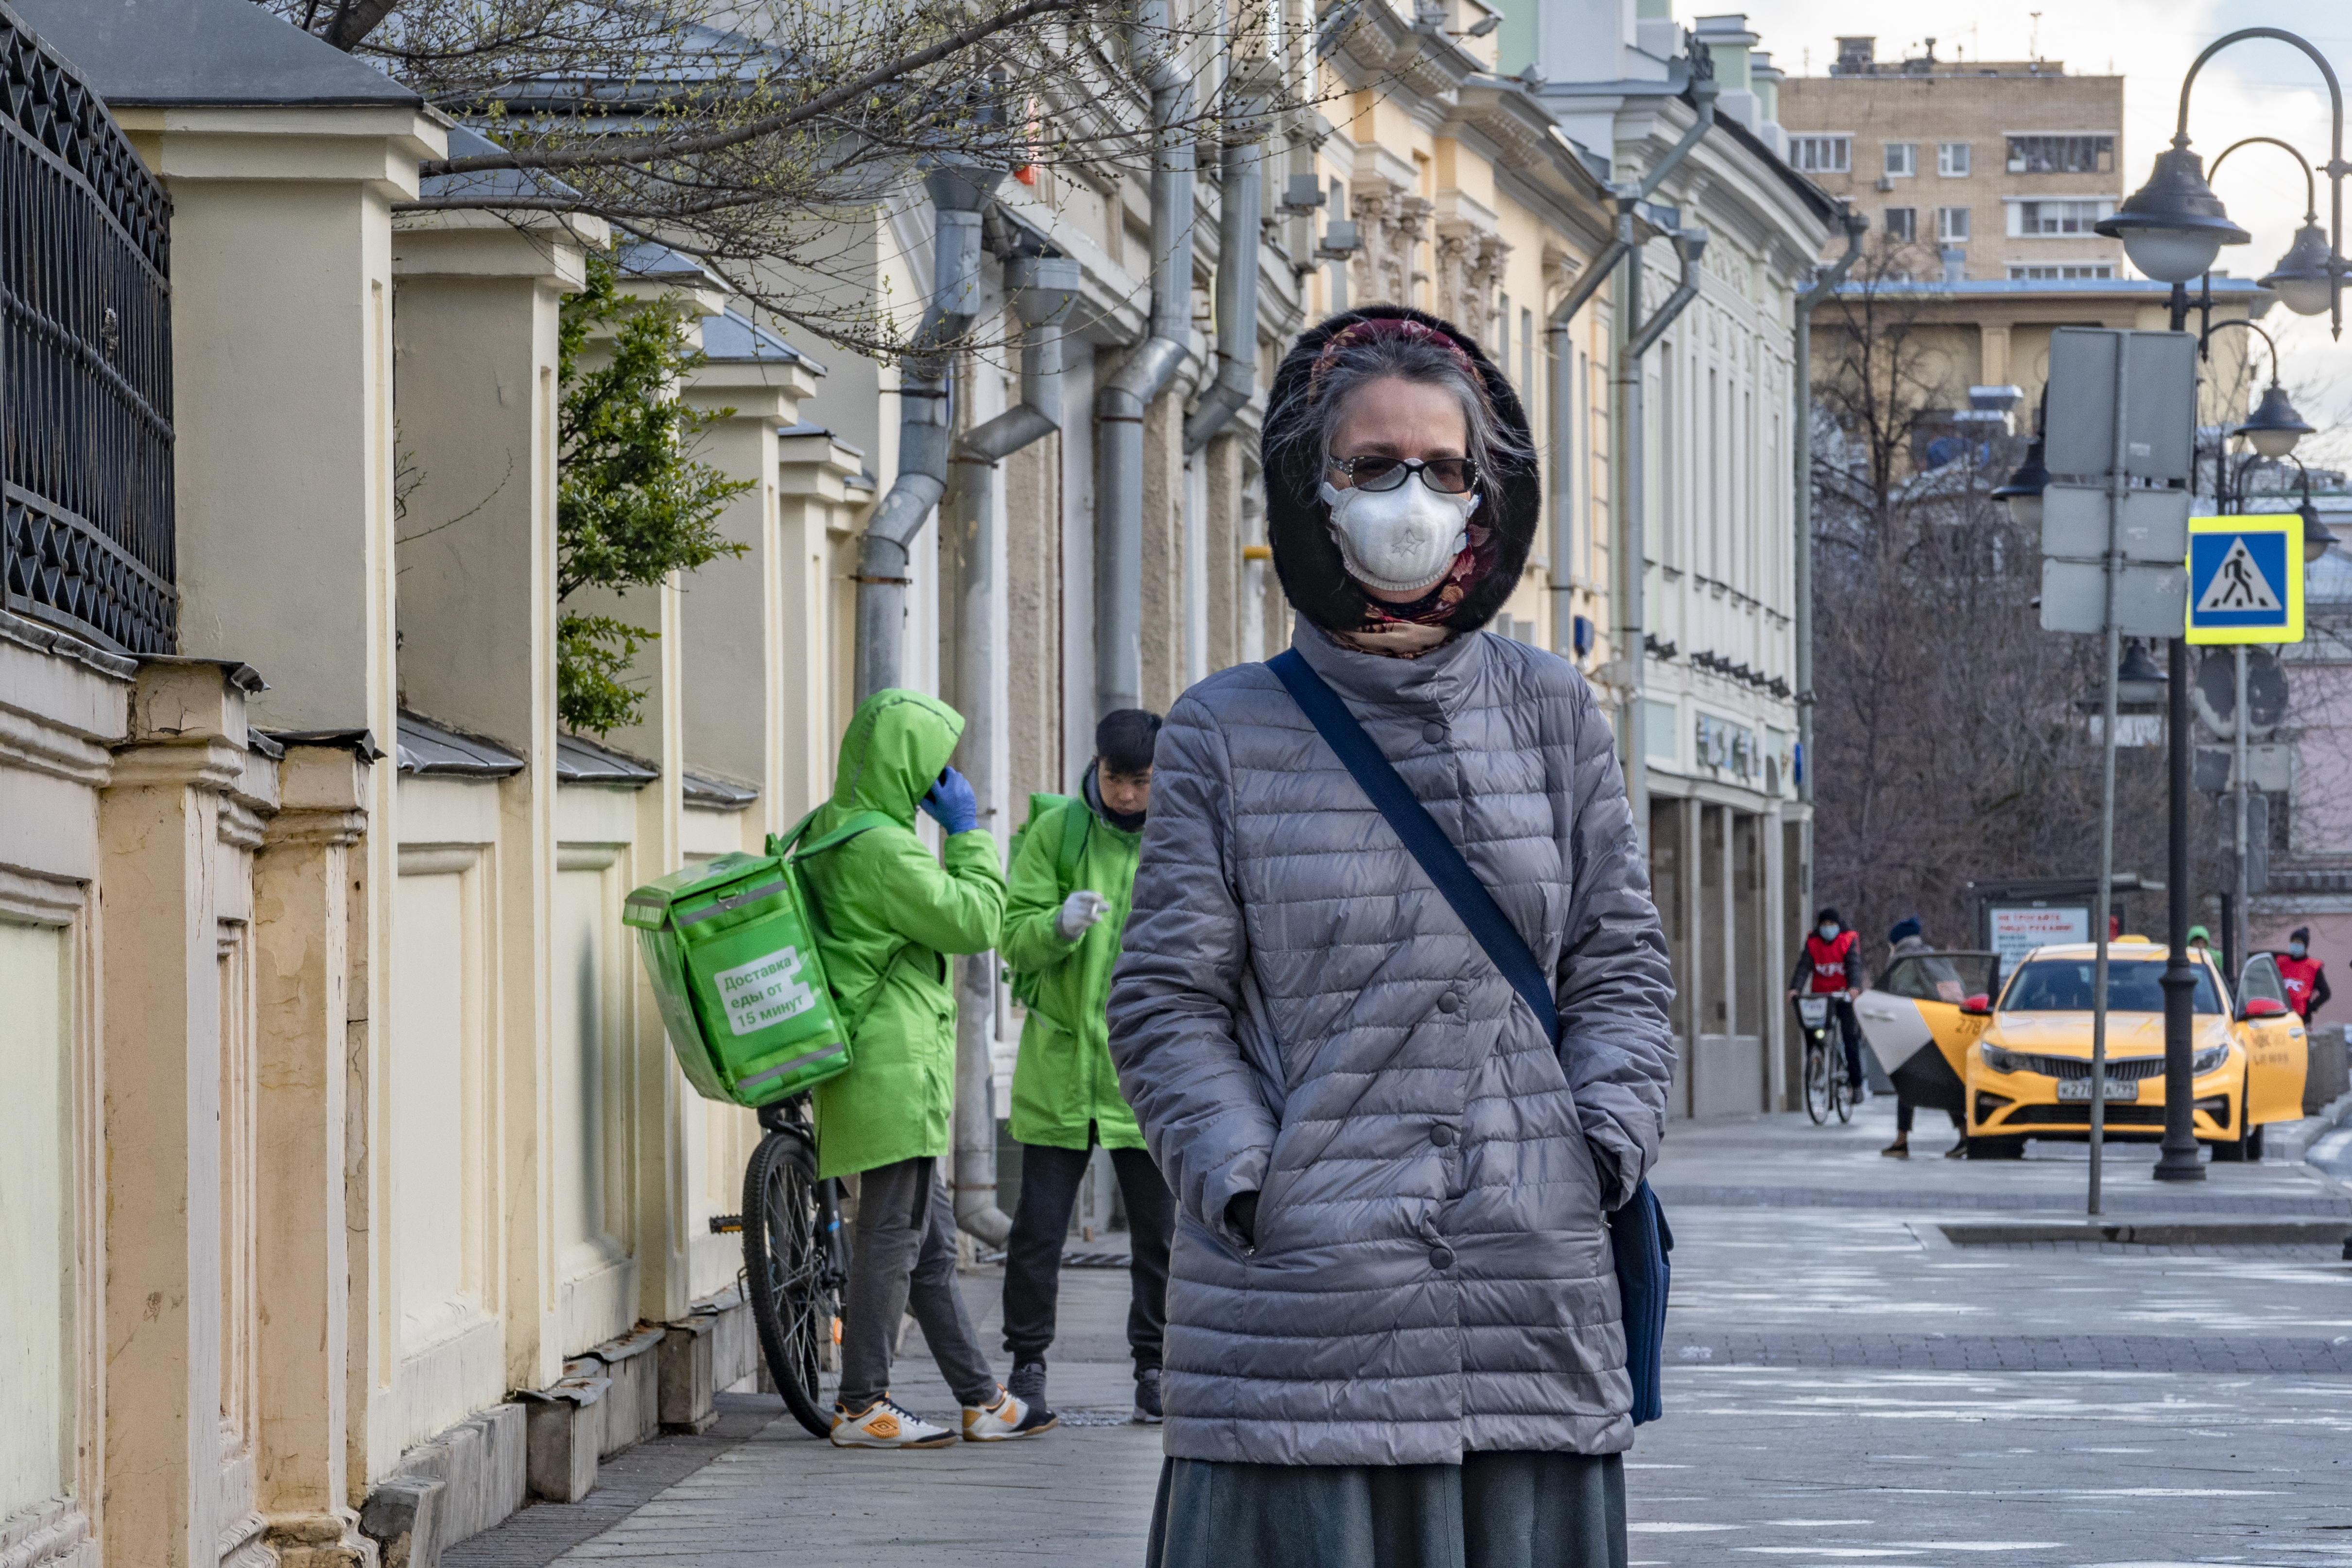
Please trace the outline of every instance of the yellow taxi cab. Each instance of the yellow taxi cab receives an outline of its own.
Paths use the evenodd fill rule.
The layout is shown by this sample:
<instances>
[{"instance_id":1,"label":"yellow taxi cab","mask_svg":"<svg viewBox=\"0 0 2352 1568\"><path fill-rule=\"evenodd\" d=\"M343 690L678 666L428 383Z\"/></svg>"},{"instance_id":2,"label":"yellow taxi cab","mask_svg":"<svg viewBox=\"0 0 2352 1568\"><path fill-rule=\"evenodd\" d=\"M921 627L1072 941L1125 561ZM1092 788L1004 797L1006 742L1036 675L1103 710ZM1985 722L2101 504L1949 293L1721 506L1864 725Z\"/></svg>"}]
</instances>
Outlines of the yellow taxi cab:
<instances>
[{"instance_id":1,"label":"yellow taxi cab","mask_svg":"<svg viewBox=\"0 0 2352 1568\"><path fill-rule=\"evenodd\" d=\"M1958 1053L1969 1155L1974 1158L2018 1157L2027 1138L2083 1141L2089 1130L2095 946L2077 943L2030 951L2000 985L1997 1001L1981 994L1965 997L1944 1023L1946 1035L1964 1044ZM2300 1117L2307 1059L2305 1029L2291 1010L2275 962L2258 954L2243 967L2234 997L2210 955L2194 954L2192 1064L2193 1130L2220 1160L2260 1159L2263 1125ZM2123 936L2109 945L2105 1134L2116 1139L2158 1139L2164 1121L2162 946L2144 937Z\"/></svg>"}]
</instances>

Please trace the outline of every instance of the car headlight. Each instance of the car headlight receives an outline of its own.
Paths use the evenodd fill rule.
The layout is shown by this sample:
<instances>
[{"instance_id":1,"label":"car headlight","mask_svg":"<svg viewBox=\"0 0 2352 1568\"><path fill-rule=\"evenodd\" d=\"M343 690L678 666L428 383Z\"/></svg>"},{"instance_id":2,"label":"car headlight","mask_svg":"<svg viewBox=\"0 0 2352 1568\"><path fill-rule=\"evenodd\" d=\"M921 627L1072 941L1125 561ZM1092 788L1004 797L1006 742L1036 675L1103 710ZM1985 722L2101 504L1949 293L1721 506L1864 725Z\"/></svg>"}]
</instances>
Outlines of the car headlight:
<instances>
[{"instance_id":1,"label":"car headlight","mask_svg":"<svg viewBox=\"0 0 2352 1568\"><path fill-rule=\"evenodd\" d=\"M1982 1059L1990 1071L2005 1074L2032 1070L2031 1058L2012 1052L1989 1042L1980 1043L1979 1049Z\"/></svg>"},{"instance_id":2,"label":"car headlight","mask_svg":"<svg viewBox=\"0 0 2352 1568\"><path fill-rule=\"evenodd\" d=\"M2194 1053L2191 1062L2191 1077L2202 1076L2221 1068L2227 1060L2229 1046L2225 1043Z\"/></svg>"}]
</instances>

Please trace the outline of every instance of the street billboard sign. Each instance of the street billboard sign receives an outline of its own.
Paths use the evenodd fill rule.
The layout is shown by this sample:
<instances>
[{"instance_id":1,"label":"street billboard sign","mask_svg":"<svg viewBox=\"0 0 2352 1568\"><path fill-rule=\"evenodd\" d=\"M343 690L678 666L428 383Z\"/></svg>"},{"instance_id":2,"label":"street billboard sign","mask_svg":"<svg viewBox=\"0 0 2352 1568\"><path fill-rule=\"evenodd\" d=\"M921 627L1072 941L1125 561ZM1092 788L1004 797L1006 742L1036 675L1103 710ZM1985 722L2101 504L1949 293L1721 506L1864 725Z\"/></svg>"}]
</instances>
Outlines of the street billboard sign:
<instances>
[{"instance_id":1,"label":"street billboard sign","mask_svg":"<svg viewBox=\"0 0 2352 1568\"><path fill-rule=\"evenodd\" d=\"M2294 512L2191 518L2187 591L2187 639L2191 644L2298 643L2304 636L2304 584L2301 517Z\"/></svg>"},{"instance_id":2,"label":"street billboard sign","mask_svg":"<svg viewBox=\"0 0 2352 1568\"><path fill-rule=\"evenodd\" d=\"M2045 945L2088 942L2091 938L2091 911L2087 903L2066 905L2038 902L2028 904L1990 904L1986 912L1991 950L2000 956L2000 973L2007 976L2028 952Z\"/></svg>"}]
</instances>

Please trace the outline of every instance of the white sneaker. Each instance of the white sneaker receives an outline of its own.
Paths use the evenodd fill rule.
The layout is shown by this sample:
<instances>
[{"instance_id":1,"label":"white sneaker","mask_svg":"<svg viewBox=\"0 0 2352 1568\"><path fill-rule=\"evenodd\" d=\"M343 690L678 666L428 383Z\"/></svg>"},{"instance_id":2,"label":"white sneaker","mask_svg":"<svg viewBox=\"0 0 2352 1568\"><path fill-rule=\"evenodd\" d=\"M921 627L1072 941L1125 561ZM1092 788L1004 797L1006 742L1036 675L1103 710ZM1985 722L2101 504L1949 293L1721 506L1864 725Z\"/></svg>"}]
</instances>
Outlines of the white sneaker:
<instances>
[{"instance_id":1,"label":"white sneaker","mask_svg":"<svg viewBox=\"0 0 2352 1568\"><path fill-rule=\"evenodd\" d=\"M950 1429L924 1421L886 1396L857 1415L851 1415L844 1406L836 1405L829 1437L835 1446L893 1449L939 1448L953 1444L957 1438Z\"/></svg>"},{"instance_id":2,"label":"white sneaker","mask_svg":"<svg viewBox=\"0 0 2352 1568\"><path fill-rule=\"evenodd\" d=\"M972 1442L992 1442L1037 1435L1052 1429L1057 1424L1059 1416L1041 1405L1033 1406L999 1386L999 1397L988 1407L963 1406L963 1440Z\"/></svg>"}]
</instances>

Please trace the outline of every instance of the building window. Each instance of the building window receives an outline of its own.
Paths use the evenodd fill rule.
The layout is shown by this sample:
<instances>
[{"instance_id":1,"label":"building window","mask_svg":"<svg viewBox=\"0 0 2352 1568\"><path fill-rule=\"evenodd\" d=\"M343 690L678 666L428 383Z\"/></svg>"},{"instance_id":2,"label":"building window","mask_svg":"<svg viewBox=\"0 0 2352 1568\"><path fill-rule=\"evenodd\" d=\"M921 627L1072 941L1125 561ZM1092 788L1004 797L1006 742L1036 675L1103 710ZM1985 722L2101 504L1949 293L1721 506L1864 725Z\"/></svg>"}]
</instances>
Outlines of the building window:
<instances>
[{"instance_id":1,"label":"building window","mask_svg":"<svg viewBox=\"0 0 2352 1568\"><path fill-rule=\"evenodd\" d=\"M2009 173L2105 173L2114 172L2114 137L2110 135L2011 135L2007 139Z\"/></svg>"},{"instance_id":2,"label":"building window","mask_svg":"<svg viewBox=\"0 0 2352 1568\"><path fill-rule=\"evenodd\" d=\"M1507 293L1500 296L1494 340L1496 351L1494 361L1497 369L1507 377L1511 374L1510 353L1511 308L1510 297ZM1524 397L1527 390L1523 382L1520 389Z\"/></svg>"},{"instance_id":3,"label":"building window","mask_svg":"<svg viewBox=\"0 0 2352 1568\"><path fill-rule=\"evenodd\" d=\"M1523 388L1530 389L1534 388L1534 357L1535 333L1531 309L1522 308L1519 313L1521 374L1520 381Z\"/></svg>"},{"instance_id":4,"label":"building window","mask_svg":"<svg viewBox=\"0 0 2352 1568\"><path fill-rule=\"evenodd\" d=\"M1964 177L1971 172L1970 144L1966 141L1948 141L1938 144L1937 160L1937 172L1942 177Z\"/></svg>"},{"instance_id":5,"label":"building window","mask_svg":"<svg viewBox=\"0 0 2352 1568\"><path fill-rule=\"evenodd\" d=\"M1890 238L1908 243L1916 239L1916 209L1909 207L1890 207L1884 210L1884 229Z\"/></svg>"},{"instance_id":6,"label":"building window","mask_svg":"<svg viewBox=\"0 0 2352 1568\"><path fill-rule=\"evenodd\" d=\"M2111 279L2116 276L2112 264L2010 264L2007 269L2009 279L2045 281Z\"/></svg>"},{"instance_id":7,"label":"building window","mask_svg":"<svg viewBox=\"0 0 2352 1568\"><path fill-rule=\"evenodd\" d=\"M1884 173L1889 177L1911 177L1916 174L1916 143L1890 143L1884 146Z\"/></svg>"},{"instance_id":8,"label":"building window","mask_svg":"<svg viewBox=\"0 0 2352 1568\"><path fill-rule=\"evenodd\" d=\"M2014 204L2011 210L2015 214L2013 234L2032 236L2091 235L2097 222L2107 214L2112 204L2104 200L2026 202Z\"/></svg>"},{"instance_id":9,"label":"building window","mask_svg":"<svg viewBox=\"0 0 2352 1568\"><path fill-rule=\"evenodd\" d=\"M1970 235L1969 209L1966 207L1942 207L1937 209L1937 240L1945 244L1963 244L1969 241Z\"/></svg>"},{"instance_id":10,"label":"building window","mask_svg":"<svg viewBox=\"0 0 2352 1568\"><path fill-rule=\"evenodd\" d=\"M1790 160L1794 169L1806 173L1843 173L1850 172L1851 135L1813 135L1792 137Z\"/></svg>"}]
</instances>

